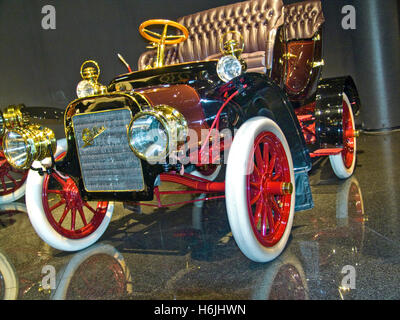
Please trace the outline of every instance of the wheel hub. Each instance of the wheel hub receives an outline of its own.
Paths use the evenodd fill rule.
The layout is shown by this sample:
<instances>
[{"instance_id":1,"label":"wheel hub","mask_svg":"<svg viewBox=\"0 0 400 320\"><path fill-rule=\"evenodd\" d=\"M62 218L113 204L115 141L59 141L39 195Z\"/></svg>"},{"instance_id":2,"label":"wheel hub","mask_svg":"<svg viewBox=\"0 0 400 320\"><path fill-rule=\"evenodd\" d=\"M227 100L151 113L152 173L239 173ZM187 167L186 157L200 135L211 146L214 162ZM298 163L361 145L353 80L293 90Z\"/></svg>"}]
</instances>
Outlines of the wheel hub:
<instances>
[{"instance_id":1,"label":"wheel hub","mask_svg":"<svg viewBox=\"0 0 400 320\"><path fill-rule=\"evenodd\" d=\"M84 204L84 203L81 197L78 189L76 185L73 180L69 178L66 182L66 184L63 190L62 189L62 194L70 208L77 208L75 209L81 208Z\"/></svg>"},{"instance_id":2,"label":"wheel hub","mask_svg":"<svg viewBox=\"0 0 400 320\"><path fill-rule=\"evenodd\" d=\"M254 152L251 156L251 162L254 166L254 169L248 171L252 173L247 177L248 193L248 209L254 234L262 245L268 247L274 246L281 238L285 232L291 208L292 195L294 190L290 175L289 165L285 151L277 136L269 132L262 132L256 139L254 145Z\"/></svg>"},{"instance_id":3,"label":"wheel hub","mask_svg":"<svg viewBox=\"0 0 400 320\"><path fill-rule=\"evenodd\" d=\"M265 174L262 178L262 182L260 190L264 196L265 197L268 195L291 195L293 192L293 184L290 182L279 182L273 181L269 178L267 174Z\"/></svg>"}]
</instances>

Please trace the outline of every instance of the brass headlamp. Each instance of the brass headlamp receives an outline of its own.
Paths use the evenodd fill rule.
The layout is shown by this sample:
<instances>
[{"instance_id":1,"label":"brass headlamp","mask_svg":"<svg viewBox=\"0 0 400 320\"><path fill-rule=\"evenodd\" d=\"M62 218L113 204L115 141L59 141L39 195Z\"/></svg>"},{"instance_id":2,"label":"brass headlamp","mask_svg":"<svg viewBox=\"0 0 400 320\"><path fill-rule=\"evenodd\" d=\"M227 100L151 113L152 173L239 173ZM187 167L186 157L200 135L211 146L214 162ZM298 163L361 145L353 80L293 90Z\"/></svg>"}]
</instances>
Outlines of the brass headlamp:
<instances>
[{"instance_id":1,"label":"brass headlamp","mask_svg":"<svg viewBox=\"0 0 400 320\"><path fill-rule=\"evenodd\" d=\"M218 60L216 71L219 77L222 81L226 82L230 81L238 76L247 70L247 66L246 62L242 59L241 55L244 49L244 41L243 37L239 32L235 31L229 31L220 38L220 51L224 56Z\"/></svg>"},{"instance_id":2,"label":"brass headlamp","mask_svg":"<svg viewBox=\"0 0 400 320\"><path fill-rule=\"evenodd\" d=\"M240 62L242 64L243 70L247 70L247 65L245 61L243 60L241 56L244 50L244 39L241 33L237 31L227 31L220 39L220 51L225 55L231 55L237 58Z\"/></svg>"},{"instance_id":3,"label":"brass headlamp","mask_svg":"<svg viewBox=\"0 0 400 320\"><path fill-rule=\"evenodd\" d=\"M165 160L175 148L181 143L185 142L188 134L188 125L186 120L182 114L173 107L166 105L159 105L150 110L142 111L135 115L128 128L128 140L131 148L138 157L149 162L156 162Z\"/></svg>"},{"instance_id":4,"label":"brass headlamp","mask_svg":"<svg viewBox=\"0 0 400 320\"><path fill-rule=\"evenodd\" d=\"M28 124L30 120L30 118L28 114L24 112L24 110L25 106L21 104L21 105L14 106L16 105L11 105L4 109L2 113L0 110L0 136L3 136L6 130L7 129L11 129L17 127L22 127Z\"/></svg>"},{"instance_id":5,"label":"brass headlamp","mask_svg":"<svg viewBox=\"0 0 400 320\"><path fill-rule=\"evenodd\" d=\"M56 149L56 140L54 132L50 129L37 124L32 124L25 127L17 127L7 131L3 139L3 146L4 154L7 160L14 168L21 169L29 169L34 161L41 161L55 153Z\"/></svg>"},{"instance_id":6,"label":"brass headlamp","mask_svg":"<svg viewBox=\"0 0 400 320\"><path fill-rule=\"evenodd\" d=\"M107 93L107 87L99 83L98 79L100 75L100 68L97 62L92 60L86 60L82 65L80 71L81 76L83 80L79 82L76 91L78 98L82 98L90 96L98 95Z\"/></svg>"}]
</instances>

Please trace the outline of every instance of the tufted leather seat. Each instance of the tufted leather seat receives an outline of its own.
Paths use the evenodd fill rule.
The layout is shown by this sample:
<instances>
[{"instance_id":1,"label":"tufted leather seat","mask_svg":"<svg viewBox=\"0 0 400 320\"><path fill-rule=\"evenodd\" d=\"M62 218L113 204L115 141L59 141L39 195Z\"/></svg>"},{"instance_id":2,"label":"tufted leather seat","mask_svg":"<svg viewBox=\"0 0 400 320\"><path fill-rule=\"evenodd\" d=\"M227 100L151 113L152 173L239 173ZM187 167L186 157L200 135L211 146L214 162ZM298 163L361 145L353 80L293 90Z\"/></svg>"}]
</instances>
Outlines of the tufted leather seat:
<instances>
[{"instance_id":1,"label":"tufted leather seat","mask_svg":"<svg viewBox=\"0 0 400 320\"><path fill-rule=\"evenodd\" d=\"M273 48L278 27L283 24L283 5L282 0L250 0L207 10L180 18L176 21L187 27L189 31L189 39L181 44L173 46L166 51L165 62L166 65L216 58L220 57L219 41L220 37L226 32L230 30L239 31L243 36L245 43L245 49L242 56L248 65L248 71L264 72L271 67ZM139 59L138 66L140 71L153 63L155 55L155 50L143 53Z\"/></svg>"},{"instance_id":2,"label":"tufted leather seat","mask_svg":"<svg viewBox=\"0 0 400 320\"><path fill-rule=\"evenodd\" d=\"M318 31L324 22L324 18L322 10L322 6L320 0L309 0L290 5L284 6L284 25L285 39L289 41L297 39L309 39L313 37Z\"/></svg>"}]
</instances>

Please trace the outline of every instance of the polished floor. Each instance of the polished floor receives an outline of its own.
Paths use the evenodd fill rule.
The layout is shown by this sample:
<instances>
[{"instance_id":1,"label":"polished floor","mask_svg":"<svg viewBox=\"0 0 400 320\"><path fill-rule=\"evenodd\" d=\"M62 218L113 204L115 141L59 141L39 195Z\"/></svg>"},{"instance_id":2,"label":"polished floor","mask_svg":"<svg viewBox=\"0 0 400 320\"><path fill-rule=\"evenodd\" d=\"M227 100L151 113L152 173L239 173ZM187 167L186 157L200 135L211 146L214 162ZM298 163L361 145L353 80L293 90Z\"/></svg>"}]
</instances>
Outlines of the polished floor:
<instances>
[{"instance_id":1,"label":"polished floor","mask_svg":"<svg viewBox=\"0 0 400 320\"><path fill-rule=\"evenodd\" d=\"M400 131L381 135L362 135L358 140L358 163L355 176L346 181L340 181L334 177L327 159L316 163L310 175L315 206L312 210L296 213L291 237L284 253L274 262L263 264L251 262L241 254L230 232L223 199L163 209L142 208L142 212L133 212L118 203L109 227L99 243L79 253L66 253L50 248L34 233L27 216L24 201L2 207L0 215L0 298L17 299L255 299L400 299L400 160ZM55 270L55 290L43 290L42 283L50 273ZM183 197L164 200L185 200Z\"/></svg>"}]
</instances>

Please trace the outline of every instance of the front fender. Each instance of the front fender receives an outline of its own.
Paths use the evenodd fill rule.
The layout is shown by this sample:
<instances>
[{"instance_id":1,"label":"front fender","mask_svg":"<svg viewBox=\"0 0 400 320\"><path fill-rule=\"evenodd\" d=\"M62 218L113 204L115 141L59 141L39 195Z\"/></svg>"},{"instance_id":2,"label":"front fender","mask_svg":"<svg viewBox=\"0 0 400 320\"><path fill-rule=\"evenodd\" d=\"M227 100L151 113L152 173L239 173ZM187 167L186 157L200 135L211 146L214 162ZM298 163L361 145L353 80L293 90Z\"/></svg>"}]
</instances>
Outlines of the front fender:
<instances>
[{"instance_id":1,"label":"front fender","mask_svg":"<svg viewBox=\"0 0 400 320\"><path fill-rule=\"evenodd\" d=\"M240 93L235 99L235 102L241 106L245 117L242 123L248 119L257 116L264 116L270 118L276 122L284 133L289 145L291 152L295 171L309 171L311 168L311 161L306 143L292 105L288 99L284 91L266 76L258 73L246 73L235 79L233 83Z\"/></svg>"},{"instance_id":2,"label":"front fender","mask_svg":"<svg viewBox=\"0 0 400 320\"><path fill-rule=\"evenodd\" d=\"M289 145L290 150L292 157L295 176L296 199L295 200L295 212L310 209L314 206L308 175L312 165L308 149L298 121L293 108L284 91L268 78L264 75L256 73L247 73L231 82L240 93L235 100L236 104L240 105L244 114L241 123L253 117L260 116L267 117L275 121L283 132Z\"/></svg>"}]
</instances>

